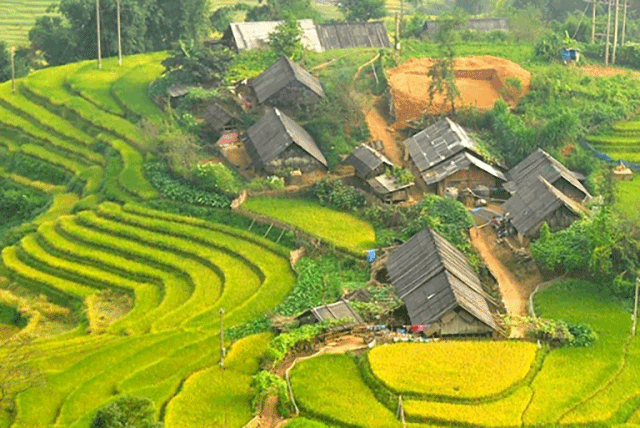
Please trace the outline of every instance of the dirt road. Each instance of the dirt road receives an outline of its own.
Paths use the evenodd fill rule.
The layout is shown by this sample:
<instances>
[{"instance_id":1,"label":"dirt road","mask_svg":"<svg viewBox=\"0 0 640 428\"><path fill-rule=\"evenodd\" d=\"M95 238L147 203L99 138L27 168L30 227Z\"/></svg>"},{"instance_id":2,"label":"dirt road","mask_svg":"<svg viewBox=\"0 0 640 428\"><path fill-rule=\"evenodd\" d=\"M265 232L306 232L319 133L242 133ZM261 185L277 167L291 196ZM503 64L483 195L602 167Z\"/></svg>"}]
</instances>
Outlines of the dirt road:
<instances>
[{"instance_id":1,"label":"dirt road","mask_svg":"<svg viewBox=\"0 0 640 428\"><path fill-rule=\"evenodd\" d=\"M528 301L531 290L529 286L520 283L514 275L495 255L497 244L492 236L494 232L489 228L480 229L474 227L470 230L471 240L473 245L487 265L489 269L497 279L505 306L509 314L515 314L521 316L528 316ZM520 328L513 328L511 332L511 337L524 337L524 329Z\"/></svg>"},{"instance_id":2,"label":"dirt road","mask_svg":"<svg viewBox=\"0 0 640 428\"><path fill-rule=\"evenodd\" d=\"M402 152L396 139L395 133L390 132L388 128L389 126L385 120L380 114L374 104L374 106L365 113L365 118L370 130L372 140L381 140L384 145L384 154L388 157L390 161L397 165L403 165L402 158Z\"/></svg>"}]
</instances>

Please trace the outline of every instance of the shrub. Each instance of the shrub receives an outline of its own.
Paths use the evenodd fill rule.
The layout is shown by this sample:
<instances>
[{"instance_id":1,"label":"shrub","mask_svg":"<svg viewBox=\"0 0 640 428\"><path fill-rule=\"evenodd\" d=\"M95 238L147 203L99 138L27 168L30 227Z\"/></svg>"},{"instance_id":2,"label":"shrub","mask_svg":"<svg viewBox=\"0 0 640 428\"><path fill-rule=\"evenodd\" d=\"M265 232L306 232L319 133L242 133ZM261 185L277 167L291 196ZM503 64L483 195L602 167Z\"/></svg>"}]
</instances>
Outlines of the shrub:
<instances>
[{"instance_id":1,"label":"shrub","mask_svg":"<svg viewBox=\"0 0 640 428\"><path fill-rule=\"evenodd\" d=\"M127 396L123 396L99 410L94 419L91 428L159 428L164 427L162 423L154 421L154 405L152 401L146 398Z\"/></svg>"},{"instance_id":2,"label":"shrub","mask_svg":"<svg viewBox=\"0 0 640 428\"><path fill-rule=\"evenodd\" d=\"M223 164L219 163L207 162L199 164L194 168L193 173L198 183L206 189L231 194L235 194L239 193L242 187L242 182L232 171Z\"/></svg>"},{"instance_id":3,"label":"shrub","mask_svg":"<svg viewBox=\"0 0 640 428\"><path fill-rule=\"evenodd\" d=\"M537 319L533 321L534 329L532 333L535 338L545 341L556 346L585 347L591 346L597 339L597 335L589 325L581 322L567 322L559 320Z\"/></svg>"},{"instance_id":4,"label":"shrub","mask_svg":"<svg viewBox=\"0 0 640 428\"><path fill-rule=\"evenodd\" d=\"M278 410L281 416L288 417L292 411L292 403L289 396L287 384L284 379L274 374L267 371L261 371L252 377L251 387L253 392L252 405L254 413L263 406L265 401L268 396L276 396L278 399Z\"/></svg>"},{"instance_id":5,"label":"shrub","mask_svg":"<svg viewBox=\"0 0 640 428\"><path fill-rule=\"evenodd\" d=\"M346 185L337 179L332 180L325 178L313 184L312 193L324 205L343 210L353 210L364 205L365 199L363 195L354 188Z\"/></svg>"}]
</instances>

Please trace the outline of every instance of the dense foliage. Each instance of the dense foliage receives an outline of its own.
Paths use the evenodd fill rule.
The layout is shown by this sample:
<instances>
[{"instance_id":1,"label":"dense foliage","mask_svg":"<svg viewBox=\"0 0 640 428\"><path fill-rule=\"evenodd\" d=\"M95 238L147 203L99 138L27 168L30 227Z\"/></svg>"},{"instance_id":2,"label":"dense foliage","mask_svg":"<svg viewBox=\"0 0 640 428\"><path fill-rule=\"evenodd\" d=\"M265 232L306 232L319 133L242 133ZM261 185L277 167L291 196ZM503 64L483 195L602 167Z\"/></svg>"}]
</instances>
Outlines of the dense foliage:
<instances>
[{"instance_id":1,"label":"dense foliage","mask_svg":"<svg viewBox=\"0 0 640 428\"><path fill-rule=\"evenodd\" d=\"M19 185L0 178L0 227L16 222L22 222L32 218L45 206L49 203L49 197L45 194L36 190Z\"/></svg>"},{"instance_id":2,"label":"dense foliage","mask_svg":"<svg viewBox=\"0 0 640 428\"><path fill-rule=\"evenodd\" d=\"M93 420L92 428L160 428L164 426L161 422L156 422L154 417L155 411L153 402L146 398L127 396L122 396L115 401L100 409Z\"/></svg>"},{"instance_id":3,"label":"dense foliage","mask_svg":"<svg viewBox=\"0 0 640 428\"><path fill-rule=\"evenodd\" d=\"M556 271L573 273L598 279L612 291L623 296L631 296L634 276L638 262L638 249L629 236L625 236L621 221L602 207L597 214L575 222L569 227L554 233L550 232L545 222L541 229L540 238L531 245L531 252L537 262L545 269Z\"/></svg>"},{"instance_id":4,"label":"dense foliage","mask_svg":"<svg viewBox=\"0 0 640 428\"><path fill-rule=\"evenodd\" d=\"M233 171L221 163L206 162L198 164L193 170L193 174L196 182L204 188L215 192L229 194L238 194L242 188L244 183Z\"/></svg>"},{"instance_id":5,"label":"dense foliage","mask_svg":"<svg viewBox=\"0 0 640 428\"><path fill-rule=\"evenodd\" d=\"M338 179L332 179L325 178L315 183L312 188L312 193L323 205L343 210L349 211L354 210L363 206L365 202L363 194L352 187L346 185Z\"/></svg>"},{"instance_id":6,"label":"dense foliage","mask_svg":"<svg viewBox=\"0 0 640 428\"><path fill-rule=\"evenodd\" d=\"M177 201L198 205L202 205L214 208L221 208L229 206L232 198L224 194L213 191L200 188L181 177L175 176L164 163L151 161L144 164L144 169L145 175L153 186L166 198Z\"/></svg>"},{"instance_id":7,"label":"dense foliage","mask_svg":"<svg viewBox=\"0 0 640 428\"><path fill-rule=\"evenodd\" d=\"M209 29L208 17L210 8L208 0L185 0L178 3L172 0L121 0L122 51L125 55L167 49L180 40L192 40L200 43L208 33ZM59 65L83 59L95 59L97 52L96 23L96 2L91 0L62 0L54 6L61 16L46 15L38 18L29 35L34 50L43 51L45 58L50 65ZM101 49L104 57L117 55L116 0L102 0L100 4L101 20Z\"/></svg>"},{"instance_id":8,"label":"dense foliage","mask_svg":"<svg viewBox=\"0 0 640 428\"><path fill-rule=\"evenodd\" d=\"M533 320L533 327L532 336L537 339L542 340L556 346L585 347L590 346L596 341L597 336L590 326L581 322L568 322L555 320L539 319Z\"/></svg>"},{"instance_id":9,"label":"dense foliage","mask_svg":"<svg viewBox=\"0 0 640 428\"><path fill-rule=\"evenodd\" d=\"M344 0L339 3L339 8L345 16L347 21L360 21L365 22L371 20L375 20L384 17L386 14L384 0Z\"/></svg>"},{"instance_id":10,"label":"dense foliage","mask_svg":"<svg viewBox=\"0 0 640 428\"><path fill-rule=\"evenodd\" d=\"M299 23L293 16L288 16L287 19L277 26L273 32L269 36L269 44L274 53L279 56L283 55L292 58L300 58L304 49L301 41L303 33Z\"/></svg>"},{"instance_id":11,"label":"dense foliage","mask_svg":"<svg viewBox=\"0 0 640 428\"><path fill-rule=\"evenodd\" d=\"M253 392L252 407L255 412L259 411L264 404L268 396L276 396L278 399L278 410L281 416L288 417L293 408L287 385L284 379L270 372L262 370L252 377L251 387Z\"/></svg>"}]
</instances>

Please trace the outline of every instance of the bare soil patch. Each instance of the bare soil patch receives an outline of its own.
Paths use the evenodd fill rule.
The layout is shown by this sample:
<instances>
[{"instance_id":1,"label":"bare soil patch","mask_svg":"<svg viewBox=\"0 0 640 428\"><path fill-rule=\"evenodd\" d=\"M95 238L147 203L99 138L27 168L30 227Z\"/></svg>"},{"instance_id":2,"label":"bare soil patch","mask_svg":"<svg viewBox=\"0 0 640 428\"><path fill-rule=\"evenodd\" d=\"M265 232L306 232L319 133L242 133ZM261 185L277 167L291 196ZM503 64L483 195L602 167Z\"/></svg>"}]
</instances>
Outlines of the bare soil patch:
<instances>
[{"instance_id":1,"label":"bare soil patch","mask_svg":"<svg viewBox=\"0 0 640 428\"><path fill-rule=\"evenodd\" d=\"M460 92L463 105L476 107L483 110L490 109L500 97L508 78L516 78L520 81L522 90L511 99L511 103L515 105L529 90L531 73L514 63L505 59L488 56L473 56L457 59L455 65L456 84ZM388 80L393 94L396 119L395 128L404 127L409 120L418 119L423 113L437 114L446 113L450 108L444 97L437 95L431 105L428 91L430 80L428 76L429 69L435 62L429 58L419 58L410 60L394 68L387 71Z\"/></svg>"},{"instance_id":2,"label":"bare soil patch","mask_svg":"<svg viewBox=\"0 0 640 428\"><path fill-rule=\"evenodd\" d=\"M365 112L365 118L369 128L372 140L379 140L383 142L384 148L384 155L392 162L397 165L402 165L402 151L396 138L396 133L389 129L389 125L374 105L374 106Z\"/></svg>"}]
</instances>

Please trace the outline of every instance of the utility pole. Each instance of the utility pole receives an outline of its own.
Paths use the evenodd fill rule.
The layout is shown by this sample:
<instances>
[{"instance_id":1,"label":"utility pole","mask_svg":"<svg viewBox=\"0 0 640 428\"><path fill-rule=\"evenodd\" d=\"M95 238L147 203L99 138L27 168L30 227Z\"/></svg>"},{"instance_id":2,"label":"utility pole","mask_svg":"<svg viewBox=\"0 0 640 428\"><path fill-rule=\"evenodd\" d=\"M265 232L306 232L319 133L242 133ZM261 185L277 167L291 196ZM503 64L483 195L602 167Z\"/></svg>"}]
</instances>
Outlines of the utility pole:
<instances>
[{"instance_id":1,"label":"utility pole","mask_svg":"<svg viewBox=\"0 0 640 428\"><path fill-rule=\"evenodd\" d=\"M96 0L96 9L97 31L97 39L98 61L98 69L102 69L101 47L101 42L100 21L100 5L99 0Z\"/></svg>"},{"instance_id":2,"label":"utility pole","mask_svg":"<svg viewBox=\"0 0 640 428\"><path fill-rule=\"evenodd\" d=\"M220 366L223 371L225 367L224 364L225 353L224 340L223 318L224 314L224 309L220 307L219 311L220 317Z\"/></svg>"},{"instance_id":3,"label":"utility pole","mask_svg":"<svg viewBox=\"0 0 640 428\"><path fill-rule=\"evenodd\" d=\"M592 2L592 18L591 39L591 43L595 43L595 38L596 18L596 14L597 2L598 1L594 0Z\"/></svg>"},{"instance_id":4,"label":"utility pole","mask_svg":"<svg viewBox=\"0 0 640 428\"><path fill-rule=\"evenodd\" d=\"M10 55L11 63L11 67L12 87L12 93L16 93L15 69L15 46L12 46Z\"/></svg>"},{"instance_id":5,"label":"utility pole","mask_svg":"<svg viewBox=\"0 0 640 428\"><path fill-rule=\"evenodd\" d=\"M628 0L625 0L624 5L623 20L622 29L621 46L624 46L625 42L626 29L627 13L628 4Z\"/></svg>"},{"instance_id":6,"label":"utility pole","mask_svg":"<svg viewBox=\"0 0 640 428\"><path fill-rule=\"evenodd\" d=\"M611 4L612 0L608 0L608 13L607 22L606 35L605 56L605 65L609 65L609 57L610 41L610 37L611 15Z\"/></svg>"},{"instance_id":7,"label":"utility pole","mask_svg":"<svg viewBox=\"0 0 640 428\"><path fill-rule=\"evenodd\" d=\"M117 0L117 21L118 43L118 65L122 67L122 55L121 36L121 21L120 4L120 0Z\"/></svg>"},{"instance_id":8,"label":"utility pole","mask_svg":"<svg viewBox=\"0 0 640 428\"><path fill-rule=\"evenodd\" d=\"M616 54L618 41L619 21L619 0L615 0L615 14L614 35L613 51L612 58L612 63L615 64L616 60Z\"/></svg>"},{"instance_id":9,"label":"utility pole","mask_svg":"<svg viewBox=\"0 0 640 428\"><path fill-rule=\"evenodd\" d=\"M638 306L639 290L640 278L637 278L636 281L635 296L634 311L633 320L632 331L632 335L635 336L636 334Z\"/></svg>"}]
</instances>

